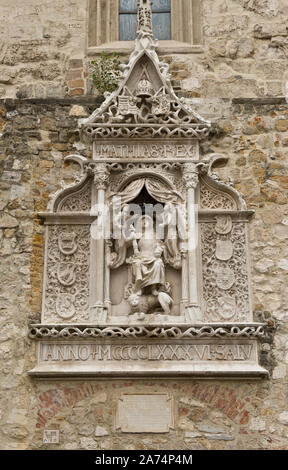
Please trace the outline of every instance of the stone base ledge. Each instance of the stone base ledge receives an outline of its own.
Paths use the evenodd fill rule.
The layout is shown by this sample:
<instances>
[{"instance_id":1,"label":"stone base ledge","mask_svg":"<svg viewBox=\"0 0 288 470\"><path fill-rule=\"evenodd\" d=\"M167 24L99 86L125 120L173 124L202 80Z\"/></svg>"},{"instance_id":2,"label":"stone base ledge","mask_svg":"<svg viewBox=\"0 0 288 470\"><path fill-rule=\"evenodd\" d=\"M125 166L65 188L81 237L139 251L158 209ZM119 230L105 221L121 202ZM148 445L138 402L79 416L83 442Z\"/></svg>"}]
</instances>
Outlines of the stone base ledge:
<instances>
[{"instance_id":1,"label":"stone base ledge","mask_svg":"<svg viewBox=\"0 0 288 470\"><path fill-rule=\"evenodd\" d=\"M158 363L153 367L149 364L143 364L141 368L129 365L109 363L109 370L105 364L96 368L92 366L87 367L79 366L64 366L60 369L56 366L37 366L28 373L31 377L47 379L52 378L60 379L83 378L113 378L113 379L130 377L134 379L146 377L160 378L181 378L206 379L217 379L221 378L230 379L263 379L269 375L267 370L256 364L245 364L241 365L229 363L229 364L214 364L209 365L197 364L184 364L179 365L179 363L166 365Z\"/></svg>"}]
</instances>

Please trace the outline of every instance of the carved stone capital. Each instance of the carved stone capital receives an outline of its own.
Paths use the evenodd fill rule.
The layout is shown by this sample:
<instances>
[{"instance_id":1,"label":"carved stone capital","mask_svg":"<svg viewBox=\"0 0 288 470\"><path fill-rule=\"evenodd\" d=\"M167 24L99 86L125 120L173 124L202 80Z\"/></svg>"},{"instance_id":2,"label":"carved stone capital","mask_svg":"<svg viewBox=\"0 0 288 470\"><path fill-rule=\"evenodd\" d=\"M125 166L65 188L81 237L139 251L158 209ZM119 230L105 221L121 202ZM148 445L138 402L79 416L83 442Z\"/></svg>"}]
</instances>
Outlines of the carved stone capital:
<instances>
[{"instance_id":1,"label":"carved stone capital","mask_svg":"<svg viewBox=\"0 0 288 470\"><path fill-rule=\"evenodd\" d=\"M184 183L187 189L196 189L197 186L199 182L199 177L198 168L196 164L194 163L185 163L182 168L182 175Z\"/></svg>"},{"instance_id":2,"label":"carved stone capital","mask_svg":"<svg viewBox=\"0 0 288 470\"><path fill-rule=\"evenodd\" d=\"M106 189L106 188L108 184L110 172L106 164L104 163L89 162L89 163L85 165L86 171L94 176L94 183L97 189Z\"/></svg>"}]
</instances>

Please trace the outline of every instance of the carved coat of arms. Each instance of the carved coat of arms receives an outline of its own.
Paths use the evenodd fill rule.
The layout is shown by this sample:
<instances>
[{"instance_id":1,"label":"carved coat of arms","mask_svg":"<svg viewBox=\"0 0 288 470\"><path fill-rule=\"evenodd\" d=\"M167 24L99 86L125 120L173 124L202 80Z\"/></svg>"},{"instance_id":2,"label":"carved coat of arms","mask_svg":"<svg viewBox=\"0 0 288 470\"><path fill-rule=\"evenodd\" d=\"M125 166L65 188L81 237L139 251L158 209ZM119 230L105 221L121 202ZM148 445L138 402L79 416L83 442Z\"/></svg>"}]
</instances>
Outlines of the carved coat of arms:
<instances>
[{"instance_id":1,"label":"carved coat of arms","mask_svg":"<svg viewBox=\"0 0 288 470\"><path fill-rule=\"evenodd\" d=\"M61 293L57 295L56 304L56 311L59 316L64 319L68 319L74 316L75 312L75 308L74 304L75 300L75 296L71 294L67 293Z\"/></svg>"},{"instance_id":2,"label":"carved coat of arms","mask_svg":"<svg viewBox=\"0 0 288 470\"><path fill-rule=\"evenodd\" d=\"M73 232L69 233L60 233L58 239L58 244L60 252L65 255L71 255L75 253L77 249L76 234Z\"/></svg>"},{"instance_id":3,"label":"carved coat of arms","mask_svg":"<svg viewBox=\"0 0 288 470\"><path fill-rule=\"evenodd\" d=\"M233 271L228 267L223 267L219 268L216 274L216 283L219 288L223 290L228 290L234 285L235 281L235 275Z\"/></svg>"},{"instance_id":4,"label":"carved coat of arms","mask_svg":"<svg viewBox=\"0 0 288 470\"><path fill-rule=\"evenodd\" d=\"M227 260L231 259L231 258L233 254L233 244L231 240L217 240L216 245L216 258L223 261L227 261Z\"/></svg>"},{"instance_id":5,"label":"carved coat of arms","mask_svg":"<svg viewBox=\"0 0 288 470\"><path fill-rule=\"evenodd\" d=\"M63 262L58 265L57 272L57 277L60 283L61 284L66 287L72 286L75 282L76 281L75 270L76 266L72 263L68 262L68 263Z\"/></svg>"},{"instance_id":6,"label":"carved coat of arms","mask_svg":"<svg viewBox=\"0 0 288 470\"><path fill-rule=\"evenodd\" d=\"M216 233L220 234L225 235L231 232L232 228L232 219L230 215L220 215L216 216L216 223L217 221L215 228Z\"/></svg>"}]
</instances>

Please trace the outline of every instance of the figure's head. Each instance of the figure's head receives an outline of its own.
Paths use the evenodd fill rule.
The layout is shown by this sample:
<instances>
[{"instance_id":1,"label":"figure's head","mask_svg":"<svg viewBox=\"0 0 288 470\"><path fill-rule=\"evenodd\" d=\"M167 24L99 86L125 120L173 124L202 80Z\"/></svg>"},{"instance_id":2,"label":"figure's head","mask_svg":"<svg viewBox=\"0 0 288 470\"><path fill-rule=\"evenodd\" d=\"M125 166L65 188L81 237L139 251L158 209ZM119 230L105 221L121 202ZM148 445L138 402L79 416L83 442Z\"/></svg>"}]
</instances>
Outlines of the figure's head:
<instances>
[{"instance_id":1,"label":"figure's head","mask_svg":"<svg viewBox=\"0 0 288 470\"><path fill-rule=\"evenodd\" d=\"M145 215L141 217L140 217L137 222L137 232L143 236L143 237L148 234L153 233L153 220L149 215Z\"/></svg>"},{"instance_id":2,"label":"figure's head","mask_svg":"<svg viewBox=\"0 0 288 470\"><path fill-rule=\"evenodd\" d=\"M162 258L161 257L163 253L163 248L159 245L157 245L154 251L154 256L158 258Z\"/></svg>"},{"instance_id":3,"label":"figure's head","mask_svg":"<svg viewBox=\"0 0 288 470\"><path fill-rule=\"evenodd\" d=\"M136 294L131 294L128 299L129 304L133 307L137 307L139 304L139 296Z\"/></svg>"}]
</instances>

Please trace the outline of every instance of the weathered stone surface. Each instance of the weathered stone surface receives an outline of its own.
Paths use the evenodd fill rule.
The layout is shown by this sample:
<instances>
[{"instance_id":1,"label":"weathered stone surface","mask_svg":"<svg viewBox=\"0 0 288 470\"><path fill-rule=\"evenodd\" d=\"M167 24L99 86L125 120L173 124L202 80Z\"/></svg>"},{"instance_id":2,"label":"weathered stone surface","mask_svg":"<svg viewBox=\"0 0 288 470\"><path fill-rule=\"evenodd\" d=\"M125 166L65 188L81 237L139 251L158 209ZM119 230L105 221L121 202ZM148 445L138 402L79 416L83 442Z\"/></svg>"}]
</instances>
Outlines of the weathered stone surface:
<instances>
[{"instance_id":1,"label":"weathered stone surface","mask_svg":"<svg viewBox=\"0 0 288 470\"><path fill-rule=\"evenodd\" d=\"M288 411L286 411L282 413L279 416L279 421L281 424L288 425Z\"/></svg>"},{"instance_id":2,"label":"weathered stone surface","mask_svg":"<svg viewBox=\"0 0 288 470\"><path fill-rule=\"evenodd\" d=\"M91 424L86 424L88 425L83 425L78 428L78 431L79 435L88 436L90 436L94 431L94 426Z\"/></svg>"},{"instance_id":3,"label":"weathered stone surface","mask_svg":"<svg viewBox=\"0 0 288 470\"><path fill-rule=\"evenodd\" d=\"M274 262L272 260L265 258L261 260L255 265L255 269L259 272L263 273L268 272L269 269L274 266Z\"/></svg>"},{"instance_id":4,"label":"weathered stone surface","mask_svg":"<svg viewBox=\"0 0 288 470\"><path fill-rule=\"evenodd\" d=\"M100 426L96 426L95 435L95 437L101 437L109 435L109 433L106 428Z\"/></svg>"},{"instance_id":5,"label":"weathered stone surface","mask_svg":"<svg viewBox=\"0 0 288 470\"><path fill-rule=\"evenodd\" d=\"M88 114L84 108L83 106L73 105L75 106L72 106L69 112L69 116L84 117L88 116Z\"/></svg>"},{"instance_id":6,"label":"weathered stone surface","mask_svg":"<svg viewBox=\"0 0 288 470\"><path fill-rule=\"evenodd\" d=\"M209 424L198 424L197 427L198 430L204 432L204 433L217 434L222 434L226 432L226 429L222 427Z\"/></svg>"},{"instance_id":7,"label":"weathered stone surface","mask_svg":"<svg viewBox=\"0 0 288 470\"><path fill-rule=\"evenodd\" d=\"M81 449L90 450L94 450L98 448L98 444L93 438L85 437L80 439L80 445Z\"/></svg>"},{"instance_id":8,"label":"weathered stone surface","mask_svg":"<svg viewBox=\"0 0 288 470\"><path fill-rule=\"evenodd\" d=\"M256 38L265 39L269 39L273 36L287 36L288 32L287 27L285 24L279 23L272 23L270 24L264 23L262 24L258 24L254 26L254 37Z\"/></svg>"},{"instance_id":9,"label":"weathered stone surface","mask_svg":"<svg viewBox=\"0 0 288 470\"><path fill-rule=\"evenodd\" d=\"M49 194L59 189L61 180L71 181L74 177L73 165L64 167L64 156L75 152L91 158L91 147L69 137L69 129L76 129L78 117L83 117L95 108L89 100L65 102L67 81L88 80L88 71L83 70L83 63L91 58L85 57L86 13L83 0L64 0L60 2L35 1L23 2L12 9L9 0L2 0L0 7L0 96L9 98L0 105L1 209L6 211L0 215L1 277L0 303L1 315L0 422L1 426L0 447L14 449L43 449L43 429L61 429L60 449L151 449L179 449L184 446L193 449L268 449L287 448L287 351L288 299L286 266L288 233L287 180L287 147L288 143L286 86L287 54L287 2L275 0L203 1L204 51L200 54L171 54L165 57L172 65L172 77L180 74L182 91L199 112L203 112L218 125L221 133L201 143L201 158L212 151L229 155L228 171L222 169L225 176L233 175L236 187L242 191L250 209L256 210L250 229L252 268L251 283L253 292L255 312L265 319L268 314L279 322L276 338L261 350L267 357L272 352L274 358L269 382L178 381L140 380L134 383L126 379L117 381L33 382L27 379L27 372L35 364L35 349L26 338L27 326L31 319L39 322L43 276L42 269L44 244L43 229L34 215L38 209L46 210ZM121 393L148 393L171 392L175 401L175 427L166 437L151 435L146 440L137 436L112 432L116 403ZM197 426L208 421L212 426L222 428L220 433L199 431ZM13 409L25 409L32 420L24 423L25 412L12 414ZM96 428L104 429L111 434L95 435ZM236 437L232 442L217 440L223 438ZM35 100L25 104L19 100L28 98ZM18 89L18 101L8 100L15 97ZM282 165L272 168L272 162Z\"/></svg>"},{"instance_id":10,"label":"weathered stone surface","mask_svg":"<svg viewBox=\"0 0 288 470\"><path fill-rule=\"evenodd\" d=\"M18 220L14 217L6 213L1 213L0 216L0 227L3 228L8 228L17 227L19 224Z\"/></svg>"},{"instance_id":11,"label":"weathered stone surface","mask_svg":"<svg viewBox=\"0 0 288 470\"><path fill-rule=\"evenodd\" d=\"M276 130L282 132L288 131L288 119L283 119L278 121L277 121L275 125Z\"/></svg>"},{"instance_id":12,"label":"weathered stone surface","mask_svg":"<svg viewBox=\"0 0 288 470\"><path fill-rule=\"evenodd\" d=\"M279 11L279 4L278 0L241 0L241 4L242 3L244 8L251 11L264 16L272 17L277 15Z\"/></svg>"}]
</instances>

